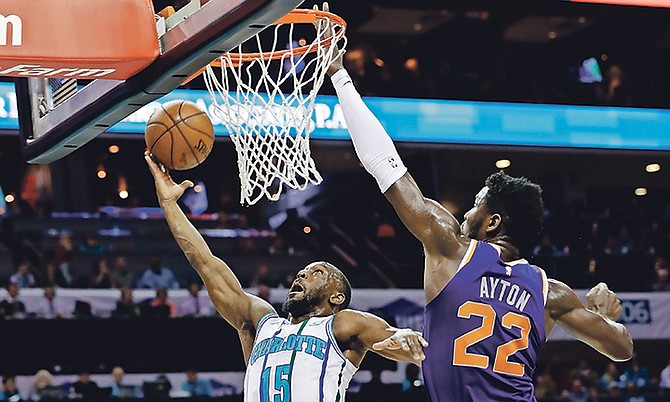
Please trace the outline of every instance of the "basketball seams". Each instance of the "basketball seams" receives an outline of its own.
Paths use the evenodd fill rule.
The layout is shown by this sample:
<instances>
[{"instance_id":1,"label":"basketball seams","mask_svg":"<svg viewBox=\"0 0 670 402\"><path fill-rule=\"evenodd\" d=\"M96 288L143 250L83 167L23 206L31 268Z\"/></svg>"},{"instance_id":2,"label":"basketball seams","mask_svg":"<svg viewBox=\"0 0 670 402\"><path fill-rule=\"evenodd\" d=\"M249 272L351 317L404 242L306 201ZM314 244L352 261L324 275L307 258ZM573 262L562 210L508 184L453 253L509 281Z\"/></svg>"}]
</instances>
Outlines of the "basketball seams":
<instances>
[{"instance_id":1,"label":"basketball seams","mask_svg":"<svg viewBox=\"0 0 670 402\"><path fill-rule=\"evenodd\" d=\"M196 154L191 143L188 140L187 136L185 135L184 134L179 126L179 123L182 123L184 120L181 115L181 112L184 105L184 104L183 100L178 109L177 116L178 114L179 122L175 125L175 129L177 130L185 144L187 145L187 147L191 152L197 163L198 165L200 162L200 160ZM172 156L172 151L171 154Z\"/></svg>"},{"instance_id":2,"label":"basketball seams","mask_svg":"<svg viewBox=\"0 0 670 402\"><path fill-rule=\"evenodd\" d=\"M214 140L213 125L206 112L192 102L181 100L161 104L150 118L146 128L145 137L149 150L152 154L157 153L156 157L170 162L168 168L178 170L188 169L200 165L211 151ZM166 144L165 134L169 134L170 144ZM203 158L199 158L199 150L206 154ZM183 147L190 148L190 154L186 151ZM175 151L180 153L176 158L174 154ZM182 165L175 167L175 163ZM181 137L182 144L178 142ZM169 151L169 156L165 155ZM203 144L206 148L202 148Z\"/></svg>"},{"instance_id":3,"label":"basketball seams","mask_svg":"<svg viewBox=\"0 0 670 402\"><path fill-rule=\"evenodd\" d=\"M157 125L165 127L165 129L158 137L154 139L149 149L149 153L152 153L154 148L156 145L163 137L164 136L170 132L170 129L165 123L158 121L154 122L152 122L148 124L145 130L145 133L152 125Z\"/></svg>"},{"instance_id":4,"label":"basketball seams","mask_svg":"<svg viewBox=\"0 0 670 402\"><path fill-rule=\"evenodd\" d=\"M202 134L213 141L214 141L215 137L215 136L212 131L212 135L210 136L208 132L205 131L193 126L188 123L188 119L202 115L206 115L206 113L205 112L201 112L190 116L185 119L182 119L182 123L188 127L192 130L198 132Z\"/></svg>"}]
</instances>

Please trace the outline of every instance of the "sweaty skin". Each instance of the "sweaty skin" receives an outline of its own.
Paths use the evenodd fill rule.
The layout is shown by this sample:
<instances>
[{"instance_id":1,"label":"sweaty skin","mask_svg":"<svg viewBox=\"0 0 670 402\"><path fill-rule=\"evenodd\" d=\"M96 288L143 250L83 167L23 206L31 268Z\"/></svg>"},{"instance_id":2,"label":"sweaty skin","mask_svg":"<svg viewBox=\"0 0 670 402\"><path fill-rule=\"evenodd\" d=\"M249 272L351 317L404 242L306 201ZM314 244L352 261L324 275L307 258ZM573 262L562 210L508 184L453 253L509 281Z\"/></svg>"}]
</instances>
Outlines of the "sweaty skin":
<instances>
[{"instance_id":1,"label":"sweaty skin","mask_svg":"<svg viewBox=\"0 0 670 402\"><path fill-rule=\"evenodd\" d=\"M210 298L221 316L237 330L246 364L248 364L256 333L256 325L266 313L276 313L273 307L263 299L245 292L236 276L224 261L213 255L207 244L179 207L177 201L193 183L187 180L179 184L175 183L164 168L157 163L146 153L145 159L154 178L157 196L173 236L191 264L204 281ZM354 365L359 366L367 351L371 350L389 359L410 362L419 365L424 358L422 348L428 344L417 331L393 328L382 319L374 315L350 309L340 309L346 297L338 290L333 273L327 263L315 262L300 270L286 300L295 301L313 294L318 296L317 302L302 315L289 318L293 324L314 317L334 315L333 330L338 345L345 355Z\"/></svg>"},{"instance_id":2,"label":"sweaty skin","mask_svg":"<svg viewBox=\"0 0 670 402\"><path fill-rule=\"evenodd\" d=\"M483 203L488 190L485 186L476 196L473 208L466 213L462 224L445 208L437 202L425 197L408 171L383 193L393 206L403 223L423 245L425 254L424 287L426 304L434 299L454 276L467 250L471 239L481 240L497 245L501 250L501 260L508 262L520 259L519 249L503 235L498 235L503 224L501 214L490 214ZM603 282L589 291L589 308L585 307L573 290L564 283L550 279L545 314L546 334L549 335L556 324L614 361L623 361L632 358L633 346L632 340L625 326L615 322L621 311L620 302ZM328 67L327 74L331 77L344 68L341 55ZM328 4L324 2L323 10L328 12Z\"/></svg>"}]
</instances>

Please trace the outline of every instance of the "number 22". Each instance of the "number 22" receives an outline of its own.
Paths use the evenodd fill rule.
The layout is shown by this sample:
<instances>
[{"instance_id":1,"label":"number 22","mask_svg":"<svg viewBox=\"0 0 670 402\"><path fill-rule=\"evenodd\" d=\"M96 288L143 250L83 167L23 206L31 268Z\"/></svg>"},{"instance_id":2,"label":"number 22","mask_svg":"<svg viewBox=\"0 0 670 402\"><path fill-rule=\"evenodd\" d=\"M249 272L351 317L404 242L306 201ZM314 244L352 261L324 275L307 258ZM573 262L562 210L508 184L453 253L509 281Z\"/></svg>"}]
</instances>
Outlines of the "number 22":
<instances>
[{"instance_id":1,"label":"number 22","mask_svg":"<svg viewBox=\"0 0 670 402\"><path fill-rule=\"evenodd\" d=\"M458 318L469 319L473 316L482 317L482 322L480 326L455 339L454 347L453 365L472 367L486 369L489 364L489 356L467 352L467 348L493 335L496 313L492 306L482 303L467 301L458 308ZM531 327L529 318L509 311L502 318L501 322L504 327L510 329L515 326L521 330L521 337L501 345L497 348L492 371L499 373L517 376L523 376L525 368L524 364L508 361L509 356L528 347L528 338Z\"/></svg>"}]
</instances>

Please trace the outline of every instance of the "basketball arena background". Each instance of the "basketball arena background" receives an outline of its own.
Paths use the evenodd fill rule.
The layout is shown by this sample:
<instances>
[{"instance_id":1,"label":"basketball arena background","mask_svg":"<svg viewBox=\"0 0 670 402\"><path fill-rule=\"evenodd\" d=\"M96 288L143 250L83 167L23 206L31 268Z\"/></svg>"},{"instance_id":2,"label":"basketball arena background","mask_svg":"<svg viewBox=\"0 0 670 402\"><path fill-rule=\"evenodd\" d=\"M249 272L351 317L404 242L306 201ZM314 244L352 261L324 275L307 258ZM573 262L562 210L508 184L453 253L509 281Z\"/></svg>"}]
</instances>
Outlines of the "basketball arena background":
<instances>
[{"instance_id":1,"label":"basketball arena background","mask_svg":"<svg viewBox=\"0 0 670 402\"><path fill-rule=\"evenodd\" d=\"M367 103L396 141L402 157L426 195L440 201L461 220L487 175L498 170L527 177L543 186L546 207L544 231L526 257L552 276L584 291L603 280L620 296L623 308L621 319L635 338L636 358L616 365L556 329L545 348L536 373L536 396L542 400L670 401L670 18L669 1L610 1L631 6L528 0L425 1L335 0L330 9L347 20L349 44L344 62ZM50 165L28 165L21 157L15 92L11 78L0 82L0 272L0 373L3 377L0 399L108 398L209 397L233 401L242 400L243 361L236 332L216 315L197 277L174 242L157 205L151 177L144 162L143 126L157 103L148 105L78 151ZM194 170L175 173L175 179L191 179L199 185L181 200L216 255L228 262L247 289L279 306L296 271L313 260L331 260L347 274L355 288L352 307L377 313L396 326L422 328L422 249L396 216L354 154L333 89L327 81L318 97L314 115L313 155L325 183L301 192L287 191L278 202L241 207L235 151L222 124L214 118L217 139L211 156ZM351 384L348 400L425 400L418 369L369 356ZM160 100L189 99L209 110L212 102L200 79ZM150 267L169 269L173 274L165 307L151 307L156 294Z\"/></svg>"}]
</instances>

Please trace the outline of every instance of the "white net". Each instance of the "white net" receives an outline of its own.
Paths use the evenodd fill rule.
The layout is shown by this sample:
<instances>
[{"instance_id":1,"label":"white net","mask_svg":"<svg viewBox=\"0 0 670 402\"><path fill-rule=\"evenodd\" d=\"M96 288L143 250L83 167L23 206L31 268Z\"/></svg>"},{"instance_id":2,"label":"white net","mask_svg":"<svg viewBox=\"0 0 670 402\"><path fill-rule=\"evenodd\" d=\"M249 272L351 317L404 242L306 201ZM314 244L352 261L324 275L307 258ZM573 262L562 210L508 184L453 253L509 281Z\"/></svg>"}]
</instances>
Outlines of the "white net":
<instances>
[{"instance_id":1,"label":"white net","mask_svg":"<svg viewBox=\"0 0 670 402\"><path fill-rule=\"evenodd\" d=\"M335 50L337 40L322 40L331 37L345 42L343 26L332 23L308 24L282 23L256 35L233 51L220 57L221 68L208 66L204 75L205 82L212 97L214 108L213 112L227 127L237 151L239 175L241 184L241 204L253 205L264 197L274 201L278 200L284 186L302 190L311 184L318 185L322 180L311 155L309 138L315 124L311 121L316 95L324 80L328 66L343 52L346 43L340 43L339 49ZM310 45L302 35L306 26L315 37ZM243 51L250 48L258 52L253 57ZM271 49L266 45L271 42Z\"/></svg>"}]
</instances>

